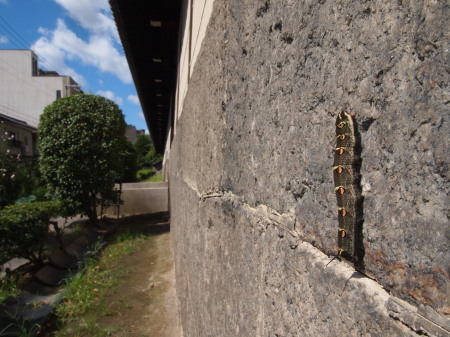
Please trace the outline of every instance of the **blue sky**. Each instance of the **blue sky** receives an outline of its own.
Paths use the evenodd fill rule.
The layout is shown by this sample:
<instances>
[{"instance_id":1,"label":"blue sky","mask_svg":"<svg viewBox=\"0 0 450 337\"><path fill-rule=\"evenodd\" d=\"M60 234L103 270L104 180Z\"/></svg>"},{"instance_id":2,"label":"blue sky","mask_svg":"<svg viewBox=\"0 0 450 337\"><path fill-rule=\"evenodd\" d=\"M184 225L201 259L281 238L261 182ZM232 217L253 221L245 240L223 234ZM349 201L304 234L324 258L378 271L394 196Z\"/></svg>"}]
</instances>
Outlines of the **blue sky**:
<instances>
[{"instance_id":1,"label":"blue sky","mask_svg":"<svg viewBox=\"0 0 450 337\"><path fill-rule=\"evenodd\" d=\"M143 116L141 108L117 31L107 0L0 0L0 49L33 49L38 56L40 67L47 70L55 70L62 75L72 76L81 86L84 92L101 95L113 100L119 105L125 116L127 123L134 125L139 129L148 129Z\"/></svg>"}]
</instances>

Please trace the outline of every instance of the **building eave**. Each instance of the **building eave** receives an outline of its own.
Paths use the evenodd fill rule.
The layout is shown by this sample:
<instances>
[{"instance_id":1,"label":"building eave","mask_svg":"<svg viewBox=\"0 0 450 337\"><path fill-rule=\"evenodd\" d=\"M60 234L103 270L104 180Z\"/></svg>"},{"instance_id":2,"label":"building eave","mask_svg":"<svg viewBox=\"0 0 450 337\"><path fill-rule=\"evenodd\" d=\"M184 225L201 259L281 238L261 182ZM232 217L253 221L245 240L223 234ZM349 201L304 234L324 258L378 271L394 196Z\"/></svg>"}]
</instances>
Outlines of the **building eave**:
<instances>
[{"instance_id":1,"label":"building eave","mask_svg":"<svg viewBox=\"0 0 450 337\"><path fill-rule=\"evenodd\" d=\"M171 119L170 116L173 109L176 85L178 42L181 6L181 0L133 1L127 0L109 0L113 15L115 19L119 34L136 88L143 111L144 116L157 151L163 154Z\"/></svg>"},{"instance_id":2,"label":"building eave","mask_svg":"<svg viewBox=\"0 0 450 337\"><path fill-rule=\"evenodd\" d=\"M28 124L24 121L5 115L0 113L0 121L3 121L16 126L19 127L27 129L33 132L37 132L35 131L38 129Z\"/></svg>"}]
</instances>

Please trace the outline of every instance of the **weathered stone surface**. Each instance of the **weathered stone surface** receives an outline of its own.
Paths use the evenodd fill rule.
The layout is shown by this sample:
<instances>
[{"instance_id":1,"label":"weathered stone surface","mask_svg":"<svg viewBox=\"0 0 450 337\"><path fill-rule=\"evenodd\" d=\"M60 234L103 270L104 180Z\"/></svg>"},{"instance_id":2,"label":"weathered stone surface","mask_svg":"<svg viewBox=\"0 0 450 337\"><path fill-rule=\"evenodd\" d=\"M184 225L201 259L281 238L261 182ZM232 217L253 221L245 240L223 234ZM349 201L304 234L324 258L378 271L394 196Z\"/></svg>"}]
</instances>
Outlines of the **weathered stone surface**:
<instances>
[{"instance_id":1,"label":"weathered stone surface","mask_svg":"<svg viewBox=\"0 0 450 337\"><path fill-rule=\"evenodd\" d=\"M32 280L32 281L25 285L23 289L22 290L31 294L39 295L44 296L51 296L58 292L58 288L54 286L47 286L40 282L36 280Z\"/></svg>"},{"instance_id":2,"label":"weathered stone surface","mask_svg":"<svg viewBox=\"0 0 450 337\"><path fill-rule=\"evenodd\" d=\"M50 264L58 268L65 269L74 269L78 267L78 262L79 262L77 257L69 254L60 249L55 249L49 256L49 260Z\"/></svg>"},{"instance_id":3,"label":"weathered stone surface","mask_svg":"<svg viewBox=\"0 0 450 337\"><path fill-rule=\"evenodd\" d=\"M343 262L334 261L327 266L330 258L306 242L300 242L295 249L291 249L288 230L273 224L270 220L250 211L235 198L213 198L202 201L196 211L184 209L174 213L171 221L180 221L178 217L189 211L190 218L182 220L193 226L173 228L176 237L190 238L182 245L176 244L177 256L176 264L178 293L181 297L181 308L185 336L297 336L301 334L307 336L358 336L365 335L414 336L411 330L390 317L385 307L390 295L376 283L351 269ZM184 197L195 196L195 191L185 191Z\"/></svg>"},{"instance_id":4,"label":"weathered stone surface","mask_svg":"<svg viewBox=\"0 0 450 337\"><path fill-rule=\"evenodd\" d=\"M69 274L68 270L66 269L61 269L53 267L49 265L45 265L44 267L37 272L34 276L35 278L44 284L50 286L60 286Z\"/></svg>"},{"instance_id":5,"label":"weathered stone surface","mask_svg":"<svg viewBox=\"0 0 450 337\"><path fill-rule=\"evenodd\" d=\"M79 246L78 244L72 243L63 249L68 254L72 256L76 257L79 259L83 258L86 253L88 249L88 245Z\"/></svg>"},{"instance_id":6,"label":"weathered stone surface","mask_svg":"<svg viewBox=\"0 0 450 337\"><path fill-rule=\"evenodd\" d=\"M53 294L45 296L41 295L37 295L30 293L26 292L22 292L19 298L19 301L24 304L24 308L20 316L20 320L28 322L31 326L34 324L43 324L54 310L60 299L61 291L58 291Z\"/></svg>"},{"instance_id":7,"label":"weathered stone surface","mask_svg":"<svg viewBox=\"0 0 450 337\"><path fill-rule=\"evenodd\" d=\"M89 236L94 235L98 235L98 239L99 238L103 239L114 233L117 227L117 223L116 220L105 220L100 222L100 224L94 227L88 227L86 235Z\"/></svg>"},{"instance_id":8,"label":"weathered stone surface","mask_svg":"<svg viewBox=\"0 0 450 337\"><path fill-rule=\"evenodd\" d=\"M0 279L3 278L4 274L2 273L10 272L15 270L25 265L30 262L28 259L22 258L14 258L12 259L0 266L0 270L1 274L0 275Z\"/></svg>"},{"instance_id":9,"label":"weathered stone surface","mask_svg":"<svg viewBox=\"0 0 450 337\"><path fill-rule=\"evenodd\" d=\"M14 298L11 297L7 299L0 304L0 331L2 336L21 336L25 334L28 336L34 336L39 329L39 326L44 323L47 318L53 311L60 297L60 292L54 287L54 292L43 295L23 291L18 297ZM46 286L41 285L37 287L44 290Z\"/></svg>"},{"instance_id":10,"label":"weathered stone surface","mask_svg":"<svg viewBox=\"0 0 450 337\"><path fill-rule=\"evenodd\" d=\"M337 112L344 108L354 113L361 140L361 182L364 200L363 242L365 251L364 272L376 279L379 286L412 305L432 308L443 319L450 311L448 197L449 109L449 7L442 1L372 1L368 2L216 0L214 12L189 87L170 156L172 225L181 311L186 336L295 336L299 334L319 336L412 335L414 328L386 310L388 295L370 291L365 279L352 277L332 267L337 261L324 268L323 257L337 253L337 230L336 207L331 166L335 142L334 123ZM286 232L277 219L286 221ZM290 230L299 236L298 246Z\"/></svg>"},{"instance_id":11,"label":"weathered stone surface","mask_svg":"<svg viewBox=\"0 0 450 337\"><path fill-rule=\"evenodd\" d=\"M433 309L428 309L425 314L416 308L398 299L390 298L388 301L386 306L390 316L404 323L416 331L420 331L423 334L434 336L448 336L450 329L450 323L448 319L438 315L434 312L428 312Z\"/></svg>"}]
</instances>

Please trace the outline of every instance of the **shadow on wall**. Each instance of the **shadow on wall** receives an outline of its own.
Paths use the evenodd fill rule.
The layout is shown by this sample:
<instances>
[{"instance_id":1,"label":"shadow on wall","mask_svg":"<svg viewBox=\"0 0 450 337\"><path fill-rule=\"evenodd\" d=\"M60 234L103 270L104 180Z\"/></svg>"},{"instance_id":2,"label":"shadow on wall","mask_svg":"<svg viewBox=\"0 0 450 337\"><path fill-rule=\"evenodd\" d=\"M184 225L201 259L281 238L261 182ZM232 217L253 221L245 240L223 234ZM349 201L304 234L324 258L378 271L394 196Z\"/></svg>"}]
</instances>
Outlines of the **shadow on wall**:
<instances>
[{"instance_id":1,"label":"shadow on wall","mask_svg":"<svg viewBox=\"0 0 450 337\"><path fill-rule=\"evenodd\" d=\"M146 183L126 183L122 184L122 190L121 199L123 200L123 204L119 205L114 205L104 210L104 215L116 217L120 217L153 213L166 212L168 211L168 183L164 182L157 182L153 183L150 182ZM119 185L115 187L119 190Z\"/></svg>"}]
</instances>

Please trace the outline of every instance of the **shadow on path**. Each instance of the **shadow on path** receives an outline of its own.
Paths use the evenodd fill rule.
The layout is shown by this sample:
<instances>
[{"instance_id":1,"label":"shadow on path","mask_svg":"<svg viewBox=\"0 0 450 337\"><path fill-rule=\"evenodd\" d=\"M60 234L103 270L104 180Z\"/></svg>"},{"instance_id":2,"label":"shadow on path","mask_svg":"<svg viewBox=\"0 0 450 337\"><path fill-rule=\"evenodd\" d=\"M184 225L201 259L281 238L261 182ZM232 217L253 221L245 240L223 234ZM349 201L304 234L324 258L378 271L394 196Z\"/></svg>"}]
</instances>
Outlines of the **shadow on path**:
<instances>
[{"instance_id":1,"label":"shadow on path","mask_svg":"<svg viewBox=\"0 0 450 337\"><path fill-rule=\"evenodd\" d=\"M169 214L166 212L161 213L157 213L144 215L130 216L122 218L119 220L115 220L120 222L118 229L118 231L125 230L129 231L132 234L140 235L141 234L148 236L153 235L157 235L165 233L170 232Z\"/></svg>"},{"instance_id":2,"label":"shadow on path","mask_svg":"<svg viewBox=\"0 0 450 337\"><path fill-rule=\"evenodd\" d=\"M155 305L153 309L170 313L171 319L170 334L163 334L161 328L161 322L149 328L144 327L147 319L142 320L141 328L147 331L154 331L156 325L160 336L177 337L182 335L172 331L182 331L177 325L173 326L172 321L178 322L175 292L175 282L173 270L173 260L170 242L170 231L169 216L167 212L127 217L119 219L102 219L100 227L85 226L78 237L63 249L56 249L50 254L48 263L34 274L32 279L17 298L11 298L0 304L0 332L1 336L15 335L26 331L29 336L34 336L53 312L58 303L62 300L61 289L69 273L77 269L78 265L102 246L99 242L106 242L108 235L114 232L118 234L127 233L132 236L143 236L154 237L143 249L124 259L128 259L124 265L131 270L127 276L127 280L122 280L118 297L139 296L139 300L146 298L149 304L140 307L141 316L145 316L145 310ZM161 285L157 301L152 301L148 295L158 281ZM137 312L128 318L130 322L136 320ZM134 289L137 284L144 284L142 289ZM166 305L169 300L170 306ZM131 332L127 327L126 331Z\"/></svg>"}]
</instances>

